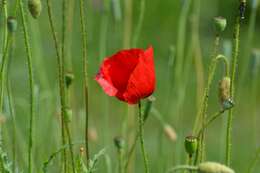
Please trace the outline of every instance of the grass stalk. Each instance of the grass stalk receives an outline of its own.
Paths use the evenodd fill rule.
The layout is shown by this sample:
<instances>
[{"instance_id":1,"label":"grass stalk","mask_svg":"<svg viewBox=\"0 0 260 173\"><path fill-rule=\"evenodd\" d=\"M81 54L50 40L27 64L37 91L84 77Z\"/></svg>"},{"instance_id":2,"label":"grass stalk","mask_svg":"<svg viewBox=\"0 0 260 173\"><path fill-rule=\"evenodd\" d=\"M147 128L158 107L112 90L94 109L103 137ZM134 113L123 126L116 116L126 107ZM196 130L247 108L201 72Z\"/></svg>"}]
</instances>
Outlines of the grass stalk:
<instances>
[{"instance_id":1,"label":"grass stalk","mask_svg":"<svg viewBox=\"0 0 260 173\"><path fill-rule=\"evenodd\" d=\"M140 143L142 154L144 164L145 168L145 172L144 170L145 173L149 173L148 161L147 154L145 150L144 141L144 121L143 114L141 108L141 102L139 102L138 105L138 115L139 127L140 135L139 133L140 137L139 135L140 139Z\"/></svg>"},{"instance_id":2,"label":"grass stalk","mask_svg":"<svg viewBox=\"0 0 260 173\"><path fill-rule=\"evenodd\" d=\"M90 155L88 141L88 127L89 119L88 96L88 84L87 65L87 35L85 17L85 13L84 9L85 7L84 0L80 0L80 15L81 29L82 47L82 52L83 70L83 76L84 88L85 112L85 140L86 156L87 162L89 162ZM88 167L88 163L87 164Z\"/></svg>"},{"instance_id":3,"label":"grass stalk","mask_svg":"<svg viewBox=\"0 0 260 173\"><path fill-rule=\"evenodd\" d=\"M30 106L30 113L29 128L29 132L28 151L28 172L30 173L33 171L32 164L32 159L33 139L33 132L34 114L34 80L33 75L32 56L31 47L29 39L28 31L27 27L27 23L23 5L23 0L20 0L19 3L20 11L22 18L22 23L23 33L27 57L28 72L29 80Z\"/></svg>"}]
</instances>

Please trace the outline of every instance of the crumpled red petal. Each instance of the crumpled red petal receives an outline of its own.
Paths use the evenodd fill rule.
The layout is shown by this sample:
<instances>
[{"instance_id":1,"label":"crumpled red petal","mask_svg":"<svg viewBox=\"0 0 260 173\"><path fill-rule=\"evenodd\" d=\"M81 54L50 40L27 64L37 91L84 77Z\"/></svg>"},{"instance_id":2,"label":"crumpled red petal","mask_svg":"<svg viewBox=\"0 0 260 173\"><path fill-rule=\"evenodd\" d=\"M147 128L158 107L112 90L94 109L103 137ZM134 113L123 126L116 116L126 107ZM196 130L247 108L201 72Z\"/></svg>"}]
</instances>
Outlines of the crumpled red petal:
<instances>
[{"instance_id":1,"label":"crumpled red petal","mask_svg":"<svg viewBox=\"0 0 260 173\"><path fill-rule=\"evenodd\" d=\"M137 49L123 50L110 57L106 58L103 62L99 71L95 79L109 96L116 96L117 98L130 104L135 104L141 99L146 97L152 94L154 90L155 84L154 64L153 59L153 48L151 47L145 51L141 49Z\"/></svg>"}]
</instances>

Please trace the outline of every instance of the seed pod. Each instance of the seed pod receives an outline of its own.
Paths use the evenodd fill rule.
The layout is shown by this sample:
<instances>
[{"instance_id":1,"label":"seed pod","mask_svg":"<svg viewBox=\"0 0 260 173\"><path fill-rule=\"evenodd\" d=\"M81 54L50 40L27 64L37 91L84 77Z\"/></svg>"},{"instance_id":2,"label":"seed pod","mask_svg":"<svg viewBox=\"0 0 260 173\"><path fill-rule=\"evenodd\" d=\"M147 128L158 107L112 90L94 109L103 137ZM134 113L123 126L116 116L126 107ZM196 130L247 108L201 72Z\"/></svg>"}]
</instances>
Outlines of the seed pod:
<instances>
[{"instance_id":1,"label":"seed pod","mask_svg":"<svg viewBox=\"0 0 260 173\"><path fill-rule=\"evenodd\" d=\"M74 79L74 77L73 73L69 72L68 71L65 75L65 80L66 86L68 89L71 85Z\"/></svg>"},{"instance_id":2,"label":"seed pod","mask_svg":"<svg viewBox=\"0 0 260 173\"><path fill-rule=\"evenodd\" d=\"M165 124L163 130L164 128L164 132L165 134L169 139L170 140L173 142L175 142L177 138L177 135L174 129L171 125L167 124Z\"/></svg>"},{"instance_id":3,"label":"seed pod","mask_svg":"<svg viewBox=\"0 0 260 173\"><path fill-rule=\"evenodd\" d=\"M8 31L11 33L15 32L17 29L17 22L16 18L15 18L11 16L9 16L7 20L7 23Z\"/></svg>"},{"instance_id":4,"label":"seed pod","mask_svg":"<svg viewBox=\"0 0 260 173\"><path fill-rule=\"evenodd\" d=\"M34 19L35 17L35 19L39 17L41 13L42 9L42 7L41 0L29 0L28 3L28 7L31 14Z\"/></svg>"},{"instance_id":5,"label":"seed pod","mask_svg":"<svg viewBox=\"0 0 260 173\"><path fill-rule=\"evenodd\" d=\"M229 77L224 77L219 83L219 98L221 103L225 102L224 101L229 99L230 97L230 83L231 81Z\"/></svg>"},{"instance_id":6,"label":"seed pod","mask_svg":"<svg viewBox=\"0 0 260 173\"><path fill-rule=\"evenodd\" d=\"M193 136L187 136L185 139L185 144L184 142L185 146L185 149L187 153L188 155L189 153L190 158L196 151L198 146L198 142L197 137Z\"/></svg>"},{"instance_id":7,"label":"seed pod","mask_svg":"<svg viewBox=\"0 0 260 173\"><path fill-rule=\"evenodd\" d=\"M123 149L125 145L125 141L124 140L121 136L118 136L114 138L114 143L117 149L119 150Z\"/></svg>"},{"instance_id":8,"label":"seed pod","mask_svg":"<svg viewBox=\"0 0 260 173\"><path fill-rule=\"evenodd\" d=\"M227 21L224 17L218 16L220 17L215 17L214 20L214 25L215 29L218 34L224 31L226 27L227 23Z\"/></svg>"},{"instance_id":9,"label":"seed pod","mask_svg":"<svg viewBox=\"0 0 260 173\"><path fill-rule=\"evenodd\" d=\"M232 169L224 165L218 163L212 162L205 162L198 165L198 173L235 173Z\"/></svg>"}]
</instances>

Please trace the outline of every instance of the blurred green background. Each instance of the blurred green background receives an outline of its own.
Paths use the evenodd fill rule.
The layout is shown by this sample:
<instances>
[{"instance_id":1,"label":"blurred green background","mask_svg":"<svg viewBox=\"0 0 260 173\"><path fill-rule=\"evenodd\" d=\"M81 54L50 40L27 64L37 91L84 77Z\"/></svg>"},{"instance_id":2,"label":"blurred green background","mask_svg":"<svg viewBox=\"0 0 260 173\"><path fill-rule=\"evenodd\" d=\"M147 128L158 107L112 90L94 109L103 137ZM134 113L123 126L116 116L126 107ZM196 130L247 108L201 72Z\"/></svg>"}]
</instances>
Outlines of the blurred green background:
<instances>
[{"instance_id":1,"label":"blurred green background","mask_svg":"<svg viewBox=\"0 0 260 173\"><path fill-rule=\"evenodd\" d=\"M151 172L156 173L164 172L172 166L185 163L186 155L183 145L184 137L191 134L195 118L202 100L202 96L208 74L208 67L212 50L215 33L212 20L214 16L224 16L227 20L227 28L220 36L220 54L225 54L230 60L232 49L232 41L235 18L238 12L239 0L226 1L222 0L146 0L144 19L137 47L146 48L150 45L154 47L157 82L155 96L154 108L145 126L145 143L148 154ZM97 153L100 149L105 148L107 155L98 162L97 172L103 173L108 171L107 165L111 167L111 173L117 172L117 153L113 143L113 137L120 135L126 136L135 132L137 122L134 107L127 108L127 104L105 95L101 88L93 79L97 72L102 59L124 48L131 48L140 12L140 0L86 0L88 53L90 125L93 138L90 143L91 155ZM260 146L260 129L258 125L260 121L260 93L259 88L260 80L260 59L259 55L253 58L251 51L260 47L260 33L259 10L252 5L258 0L248 0L247 4L246 17L241 26L241 35L239 52L238 75L236 81L236 94L235 99L232 154L232 167L238 172L245 172ZM34 172L40 172L43 162L56 150L61 147L57 64L53 42L48 21L46 1L42 0L43 8L41 16L35 21L28 13L29 33L33 54L33 64L37 90L35 127ZM26 172L27 142L29 114L29 89L26 65L26 59L21 24L20 13L18 13L18 30L15 35L15 41L9 63L8 73L14 108L15 122L17 129L14 144L12 120L6 94L3 115L7 119L3 124L3 145L11 161L16 150L16 164L20 171ZM73 112L73 117L71 123L73 141L84 141L83 91L80 24L79 19L79 1L73 0L68 0L66 43L66 71L74 72L75 80L70 91L70 102ZM225 140L227 113L226 113L208 128L206 142L207 160L225 163ZM223 74L221 65L217 71L210 94L208 115L211 115L221 109L218 100L218 82ZM166 137L162 124L153 116L154 112L161 117L174 128L178 138L174 141ZM61 41L61 0L54 0L52 4L58 36ZM139 145L137 145L136 153L131 172L142 172L143 166ZM53 161L49 168L50 172L59 172L59 157ZM14 8L15 0L8 0L8 12L12 16ZM129 129L126 123L125 119L133 119L133 124ZM78 154L81 145L75 145L75 153ZM255 173L260 171L259 161L254 170ZM4 25L1 11L1 34ZM127 110L133 111L131 117L127 117ZM179 59L183 59L183 64L179 64Z\"/></svg>"}]
</instances>

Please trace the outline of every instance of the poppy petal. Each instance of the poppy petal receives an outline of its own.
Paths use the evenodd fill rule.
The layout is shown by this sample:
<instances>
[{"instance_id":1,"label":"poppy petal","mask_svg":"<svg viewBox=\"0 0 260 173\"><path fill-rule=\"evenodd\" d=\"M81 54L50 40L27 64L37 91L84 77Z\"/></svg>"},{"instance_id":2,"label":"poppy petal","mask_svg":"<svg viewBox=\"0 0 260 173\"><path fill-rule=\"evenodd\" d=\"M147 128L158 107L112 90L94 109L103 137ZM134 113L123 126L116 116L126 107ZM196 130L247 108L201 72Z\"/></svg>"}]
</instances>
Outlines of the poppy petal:
<instances>
[{"instance_id":1,"label":"poppy petal","mask_svg":"<svg viewBox=\"0 0 260 173\"><path fill-rule=\"evenodd\" d=\"M132 73L129 79L126 91L123 95L124 99L130 104L134 104L138 102L141 99L149 96L153 93L155 86L155 74L154 67L153 52L153 48L149 47L140 58L138 64Z\"/></svg>"}]
</instances>

